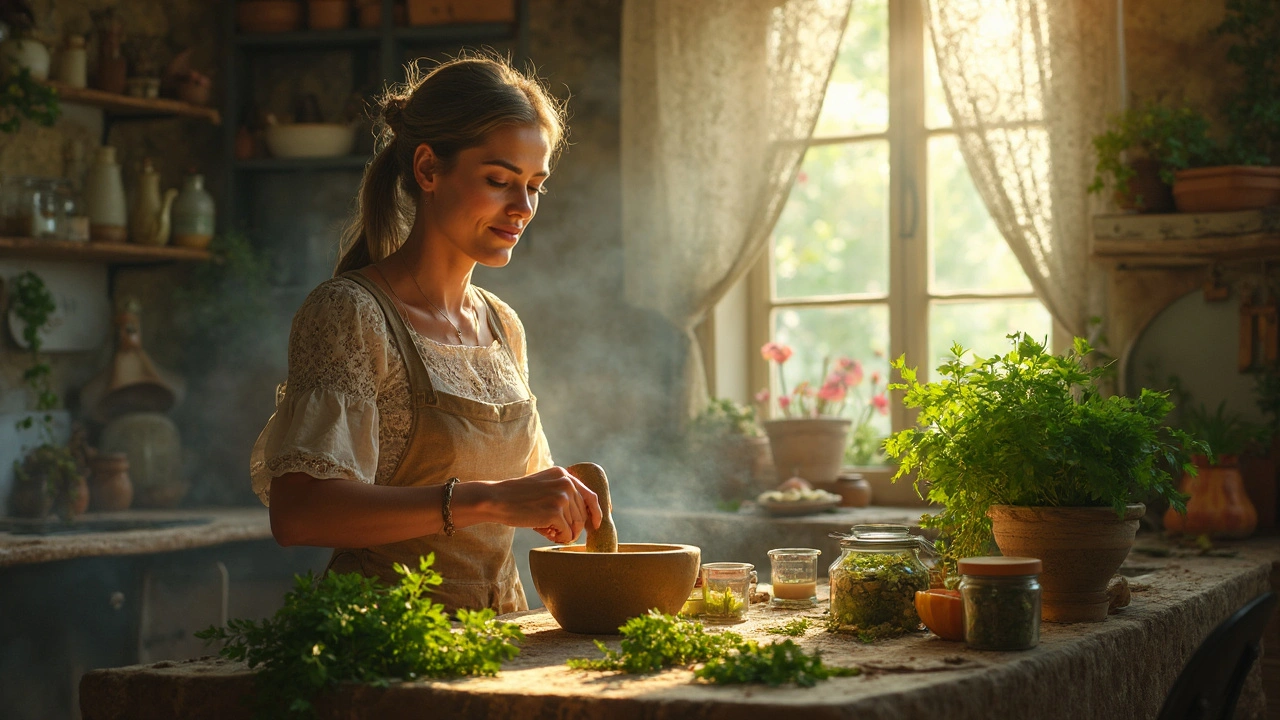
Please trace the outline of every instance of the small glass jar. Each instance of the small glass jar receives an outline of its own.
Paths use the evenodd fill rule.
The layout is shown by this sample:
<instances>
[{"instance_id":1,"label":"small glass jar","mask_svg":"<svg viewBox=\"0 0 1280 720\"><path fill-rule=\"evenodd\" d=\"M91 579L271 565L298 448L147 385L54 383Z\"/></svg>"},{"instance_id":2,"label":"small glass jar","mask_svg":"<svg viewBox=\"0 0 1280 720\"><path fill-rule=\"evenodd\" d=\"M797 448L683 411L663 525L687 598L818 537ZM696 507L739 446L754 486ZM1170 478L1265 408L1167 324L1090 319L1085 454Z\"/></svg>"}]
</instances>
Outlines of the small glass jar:
<instances>
[{"instance_id":1,"label":"small glass jar","mask_svg":"<svg viewBox=\"0 0 1280 720\"><path fill-rule=\"evenodd\" d=\"M79 194L74 190L70 181L64 179L57 181L56 192L56 202L58 210L56 218L56 237L60 240L76 242L89 242L89 220L85 204Z\"/></svg>"},{"instance_id":2,"label":"small glass jar","mask_svg":"<svg viewBox=\"0 0 1280 720\"><path fill-rule=\"evenodd\" d=\"M911 535L906 525L855 525L850 535L831 534L841 540L841 555L829 568L831 589L830 624L834 630L855 633L865 641L895 636L919 630L922 623L915 607L915 592L930 587L929 570L918 555L921 550L932 553L932 548L924 539Z\"/></svg>"},{"instance_id":3,"label":"small glass jar","mask_svg":"<svg viewBox=\"0 0 1280 720\"><path fill-rule=\"evenodd\" d=\"M961 577L960 588L962 600L966 644L973 649L1010 651L1030 649L1038 645L1041 615L1041 592L1038 577L1043 565L1039 559L1020 557L973 557L959 560L956 566Z\"/></svg>"},{"instance_id":4,"label":"small glass jar","mask_svg":"<svg viewBox=\"0 0 1280 720\"><path fill-rule=\"evenodd\" d=\"M702 564L704 603L702 618L706 622L716 624L728 624L744 622L756 577L753 565L749 563L727 562Z\"/></svg>"},{"instance_id":5,"label":"small glass jar","mask_svg":"<svg viewBox=\"0 0 1280 720\"><path fill-rule=\"evenodd\" d=\"M816 591L817 587L816 564L817 558L821 553L819 549L805 548L781 548L768 551L771 564L771 582L773 591L770 603L772 607L795 608L807 608L817 605Z\"/></svg>"}]
</instances>

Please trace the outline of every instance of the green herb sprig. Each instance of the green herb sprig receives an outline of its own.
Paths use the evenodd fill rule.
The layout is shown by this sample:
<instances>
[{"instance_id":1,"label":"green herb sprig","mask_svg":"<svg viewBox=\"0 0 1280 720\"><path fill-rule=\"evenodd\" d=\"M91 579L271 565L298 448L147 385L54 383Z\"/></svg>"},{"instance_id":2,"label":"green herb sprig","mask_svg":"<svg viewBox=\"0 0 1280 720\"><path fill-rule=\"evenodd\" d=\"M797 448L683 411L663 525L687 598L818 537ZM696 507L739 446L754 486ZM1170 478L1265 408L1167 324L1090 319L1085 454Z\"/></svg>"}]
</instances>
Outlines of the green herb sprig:
<instances>
[{"instance_id":1,"label":"green herb sprig","mask_svg":"<svg viewBox=\"0 0 1280 720\"><path fill-rule=\"evenodd\" d=\"M429 589L442 583L441 575L430 568L435 556L421 558L419 573L399 564L394 567L402 577L399 585L388 587L355 573L299 576L276 616L262 621L231 620L226 628L212 627L195 634L208 642L225 642L219 655L259 669L255 682L255 703L259 717L314 717L316 697L346 681L386 686L393 679L407 680L497 674L502 663L517 656L523 635L516 624L494 620L493 610L459 611L456 616L461 628L453 629L442 605L429 600Z\"/></svg>"},{"instance_id":2,"label":"green herb sprig","mask_svg":"<svg viewBox=\"0 0 1280 720\"><path fill-rule=\"evenodd\" d=\"M783 635L791 637L798 637L803 636L812 625L812 621L808 618L796 618L783 625L771 627L765 629L766 633L774 635Z\"/></svg>"},{"instance_id":3,"label":"green herb sprig","mask_svg":"<svg viewBox=\"0 0 1280 720\"><path fill-rule=\"evenodd\" d=\"M628 673L648 673L671 667L703 662L722 656L745 641L740 635L728 631L717 634L708 633L700 623L650 610L647 614L629 619L619 630L623 637L620 652L610 649L597 639L594 644L606 655L600 659L575 658L568 661L569 668L582 670L624 671Z\"/></svg>"},{"instance_id":4,"label":"green herb sprig","mask_svg":"<svg viewBox=\"0 0 1280 720\"><path fill-rule=\"evenodd\" d=\"M793 683L801 687L813 687L818 681L838 676L856 676L862 671L855 667L833 667L823 664L819 652L808 654L792 640L784 640L777 643L762 645L750 640L735 652L724 657L711 660L694 672L696 678L719 684L766 684L774 687L788 683Z\"/></svg>"}]
</instances>

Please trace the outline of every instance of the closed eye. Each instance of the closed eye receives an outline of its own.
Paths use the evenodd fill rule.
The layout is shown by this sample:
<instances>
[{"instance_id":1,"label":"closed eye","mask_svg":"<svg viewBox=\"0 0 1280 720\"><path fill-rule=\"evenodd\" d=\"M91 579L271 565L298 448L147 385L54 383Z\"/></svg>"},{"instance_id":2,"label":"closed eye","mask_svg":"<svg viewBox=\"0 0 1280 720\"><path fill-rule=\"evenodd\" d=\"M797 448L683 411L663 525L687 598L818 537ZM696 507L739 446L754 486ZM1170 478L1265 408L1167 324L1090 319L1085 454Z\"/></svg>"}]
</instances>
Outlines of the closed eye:
<instances>
[{"instance_id":1,"label":"closed eye","mask_svg":"<svg viewBox=\"0 0 1280 720\"><path fill-rule=\"evenodd\" d=\"M541 195L546 195L548 192L548 188L544 185L542 186L529 186L530 190L537 193Z\"/></svg>"}]
</instances>

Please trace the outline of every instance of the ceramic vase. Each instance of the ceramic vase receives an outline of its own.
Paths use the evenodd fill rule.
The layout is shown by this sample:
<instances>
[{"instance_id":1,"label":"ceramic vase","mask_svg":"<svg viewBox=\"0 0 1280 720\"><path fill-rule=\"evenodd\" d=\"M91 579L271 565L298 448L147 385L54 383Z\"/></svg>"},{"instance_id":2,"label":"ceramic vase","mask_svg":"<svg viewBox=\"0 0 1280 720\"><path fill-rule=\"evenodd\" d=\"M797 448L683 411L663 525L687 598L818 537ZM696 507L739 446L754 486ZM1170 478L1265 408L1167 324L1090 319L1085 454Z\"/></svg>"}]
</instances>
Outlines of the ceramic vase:
<instances>
[{"instance_id":1,"label":"ceramic vase","mask_svg":"<svg viewBox=\"0 0 1280 720\"><path fill-rule=\"evenodd\" d=\"M1112 507L1031 507L1000 505L994 506L988 512L997 545L1003 555L1040 558L1044 566L1039 579L1042 590L1042 620L1049 622L1098 622L1106 619L1109 608L1106 586L1130 551L1145 507L1141 504L1129 504L1121 516Z\"/></svg>"},{"instance_id":2,"label":"ceramic vase","mask_svg":"<svg viewBox=\"0 0 1280 720\"><path fill-rule=\"evenodd\" d=\"M215 231L215 203L212 195L203 188L203 175L195 174L187 178L181 191L173 202L172 211L172 240L175 245L198 249L206 249L211 241Z\"/></svg>"},{"instance_id":3,"label":"ceramic vase","mask_svg":"<svg viewBox=\"0 0 1280 720\"><path fill-rule=\"evenodd\" d=\"M177 427L166 414L152 412L138 412L121 415L109 422L102 431L99 449L105 453L122 453L128 457L130 479L133 487L134 506L145 508L167 508L176 506L186 494L189 486L182 477L182 454L181 439Z\"/></svg>"},{"instance_id":4,"label":"ceramic vase","mask_svg":"<svg viewBox=\"0 0 1280 720\"><path fill-rule=\"evenodd\" d=\"M1216 538L1243 539L1253 534L1258 525L1258 512L1245 490L1237 456L1219 455L1217 464L1211 464L1206 456L1196 455L1192 458L1198 472L1184 474L1178 490L1188 496L1185 515L1169 507L1163 519L1165 529L1172 534L1205 535Z\"/></svg>"},{"instance_id":5,"label":"ceramic vase","mask_svg":"<svg viewBox=\"0 0 1280 720\"><path fill-rule=\"evenodd\" d=\"M28 68L33 79L43 81L48 78L50 67L50 54L46 46L37 40L29 38L11 38L0 44L0 54L5 61L2 75L7 73L13 68Z\"/></svg>"},{"instance_id":6,"label":"ceramic vase","mask_svg":"<svg viewBox=\"0 0 1280 720\"><path fill-rule=\"evenodd\" d=\"M131 241L138 244L157 246L165 245L169 241L171 220L171 208L177 194L177 190L169 189L162 194L160 187L160 176L149 160L145 160L138 180L134 206L129 228Z\"/></svg>"},{"instance_id":7,"label":"ceramic vase","mask_svg":"<svg viewBox=\"0 0 1280 720\"><path fill-rule=\"evenodd\" d=\"M129 474L129 463L127 455L123 453L110 453L96 456L91 462L92 475L90 486L90 507L95 511L121 511L129 508L132 502L133 490Z\"/></svg>"},{"instance_id":8,"label":"ceramic vase","mask_svg":"<svg viewBox=\"0 0 1280 720\"><path fill-rule=\"evenodd\" d=\"M844 454L852 421L846 418L820 417L771 420L763 423L769 441L778 483L793 476L798 476L812 483L832 483L836 481L842 468Z\"/></svg>"},{"instance_id":9,"label":"ceramic vase","mask_svg":"<svg viewBox=\"0 0 1280 720\"><path fill-rule=\"evenodd\" d=\"M60 60L58 78L60 82L69 87L82 88L87 87L87 55L84 36L73 35L68 37L66 46L63 50Z\"/></svg>"},{"instance_id":10,"label":"ceramic vase","mask_svg":"<svg viewBox=\"0 0 1280 720\"><path fill-rule=\"evenodd\" d=\"M98 42L99 49L95 87L106 92L121 94L125 92L128 74L128 63L122 51L122 29L118 21L113 17L109 17L99 29Z\"/></svg>"},{"instance_id":11,"label":"ceramic vase","mask_svg":"<svg viewBox=\"0 0 1280 720\"><path fill-rule=\"evenodd\" d=\"M95 159L88 172L85 185L85 198L90 227L90 240L97 242L124 242L127 238L127 209L120 167L116 160L115 147L103 146L98 149Z\"/></svg>"}]
</instances>

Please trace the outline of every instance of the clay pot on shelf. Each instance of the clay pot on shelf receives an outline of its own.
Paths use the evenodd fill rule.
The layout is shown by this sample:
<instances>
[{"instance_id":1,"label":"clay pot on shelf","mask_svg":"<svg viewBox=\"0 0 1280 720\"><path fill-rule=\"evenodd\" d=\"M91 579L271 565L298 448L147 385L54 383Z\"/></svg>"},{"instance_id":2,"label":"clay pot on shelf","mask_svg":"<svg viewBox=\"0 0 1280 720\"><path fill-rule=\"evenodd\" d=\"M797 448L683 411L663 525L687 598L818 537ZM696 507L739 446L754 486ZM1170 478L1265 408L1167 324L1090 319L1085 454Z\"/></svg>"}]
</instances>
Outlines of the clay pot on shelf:
<instances>
[{"instance_id":1,"label":"clay pot on shelf","mask_svg":"<svg viewBox=\"0 0 1280 720\"><path fill-rule=\"evenodd\" d=\"M170 508L176 506L187 493L189 486L182 476L182 450L179 432L172 420L162 413L138 412L122 415L109 422L103 429L100 444L103 452L124 454L128 457L135 506L146 508Z\"/></svg>"},{"instance_id":2,"label":"clay pot on shelf","mask_svg":"<svg viewBox=\"0 0 1280 720\"><path fill-rule=\"evenodd\" d=\"M1211 537L1240 539L1252 535L1257 526L1258 514L1244 489L1237 456L1219 456L1217 465L1211 465L1204 455L1194 455L1193 460L1197 470L1197 475L1185 474L1179 490L1189 497L1185 516L1170 508L1164 516L1165 529L1172 534L1207 535Z\"/></svg>"},{"instance_id":3,"label":"clay pot on shelf","mask_svg":"<svg viewBox=\"0 0 1280 720\"><path fill-rule=\"evenodd\" d=\"M129 474L129 463L127 455L123 453L110 453L96 456L91 462L92 473L90 490L91 508L95 511L121 511L129 508L132 502L133 490Z\"/></svg>"},{"instance_id":4,"label":"clay pot on shelf","mask_svg":"<svg viewBox=\"0 0 1280 720\"><path fill-rule=\"evenodd\" d=\"M1130 178L1127 193L1116 192L1115 200L1118 208L1144 213L1172 213L1175 209L1175 205L1172 187L1163 181L1160 176L1160 162L1149 158L1139 158L1127 163L1135 172L1134 177Z\"/></svg>"},{"instance_id":5,"label":"clay pot on shelf","mask_svg":"<svg viewBox=\"0 0 1280 720\"><path fill-rule=\"evenodd\" d=\"M452 23L466 23L511 22L515 20L515 3L511 0L407 0L408 21L410 25L434 25Z\"/></svg>"},{"instance_id":6,"label":"clay pot on shelf","mask_svg":"<svg viewBox=\"0 0 1280 720\"><path fill-rule=\"evenodd\" d=\"M380 27L382 20L382 0L356 0L357 12L357 23L358 27L367 29ZM393 11L393 24L397 26L404 26L406 22L406 8L403 0L396 0Z\"/></svg>"},{"instance_id":7,"label":"clay pot on shelf","mask_svg":"<svg viewBox=\"0 0 1280 720\"><path fill-rule=\"evenodd\" d=\"M345 28L349 26L350 13L351 9L350 0L308 0L308 27L313 30L328 30Z\"/></svg>"},{"instance_id":8,"label":"clay pot on shelf","mask_svg":"<svg viewBox=\"0 0 1280 720\"><path fill-rule=\"evenodd\" d=\"M812 483L833 483L838 477L842 467L844 454L852 421L844 418L823 417L819 418L792 418L766 421L762 424L769 438L770 448L779 483L794 474L804 478Z\"/></svg>"},{"instance_id":9,"label":"clay pot on shelf","mask_svg":"<svg viewBox=\"0 0 1280 720\"><path fill-rule=\"evenodd\" d=\"M1178 211L1186 213L1239 211L1257 209L1280 203L1280 167L1238 166L1219 166L1177 171L1173 191Z\"/></svg>"},{"instance_id":10,"label":"clay pot on shelf","mask_svg":"<svg viewBox=\"0 0 1280 720\"><path fill-rule=\"evenodd\" d=\"M846 507L865 507L871 504L872 490L870 483L859 473L841 473L834 485L834 491L842 497L840 505Z\"/></svg>"},{"instance_id":11,"label":"clay pot on shelf","mask_svg":"<svg viewBox=\"0 0 1280 720\"><path fill-rule=\"evenodd\" d=\"M272 33L287 32L300 29L302 21L302 8L299 0L238 0L236 10L237 25L242 32L251 33Z\"/></svg>"},{"instance_id":12,"label":"clay pot on shelf","mask_svg":"<svg viewBox=\"0 0 1280 720\"><path fill-rule=\"evenodd\" d=\"M1122 516L1109 507L1028 507L1001 505L993 506L988 513L997 545L1004 556L1036 557L1044 563L1039 579L1042 590L1042 620L1049 622L1098 622L1106 619L1109 607L1106 586L1131 549L1145 505L1129 504Z\"/></svg>"}]
</instances>

